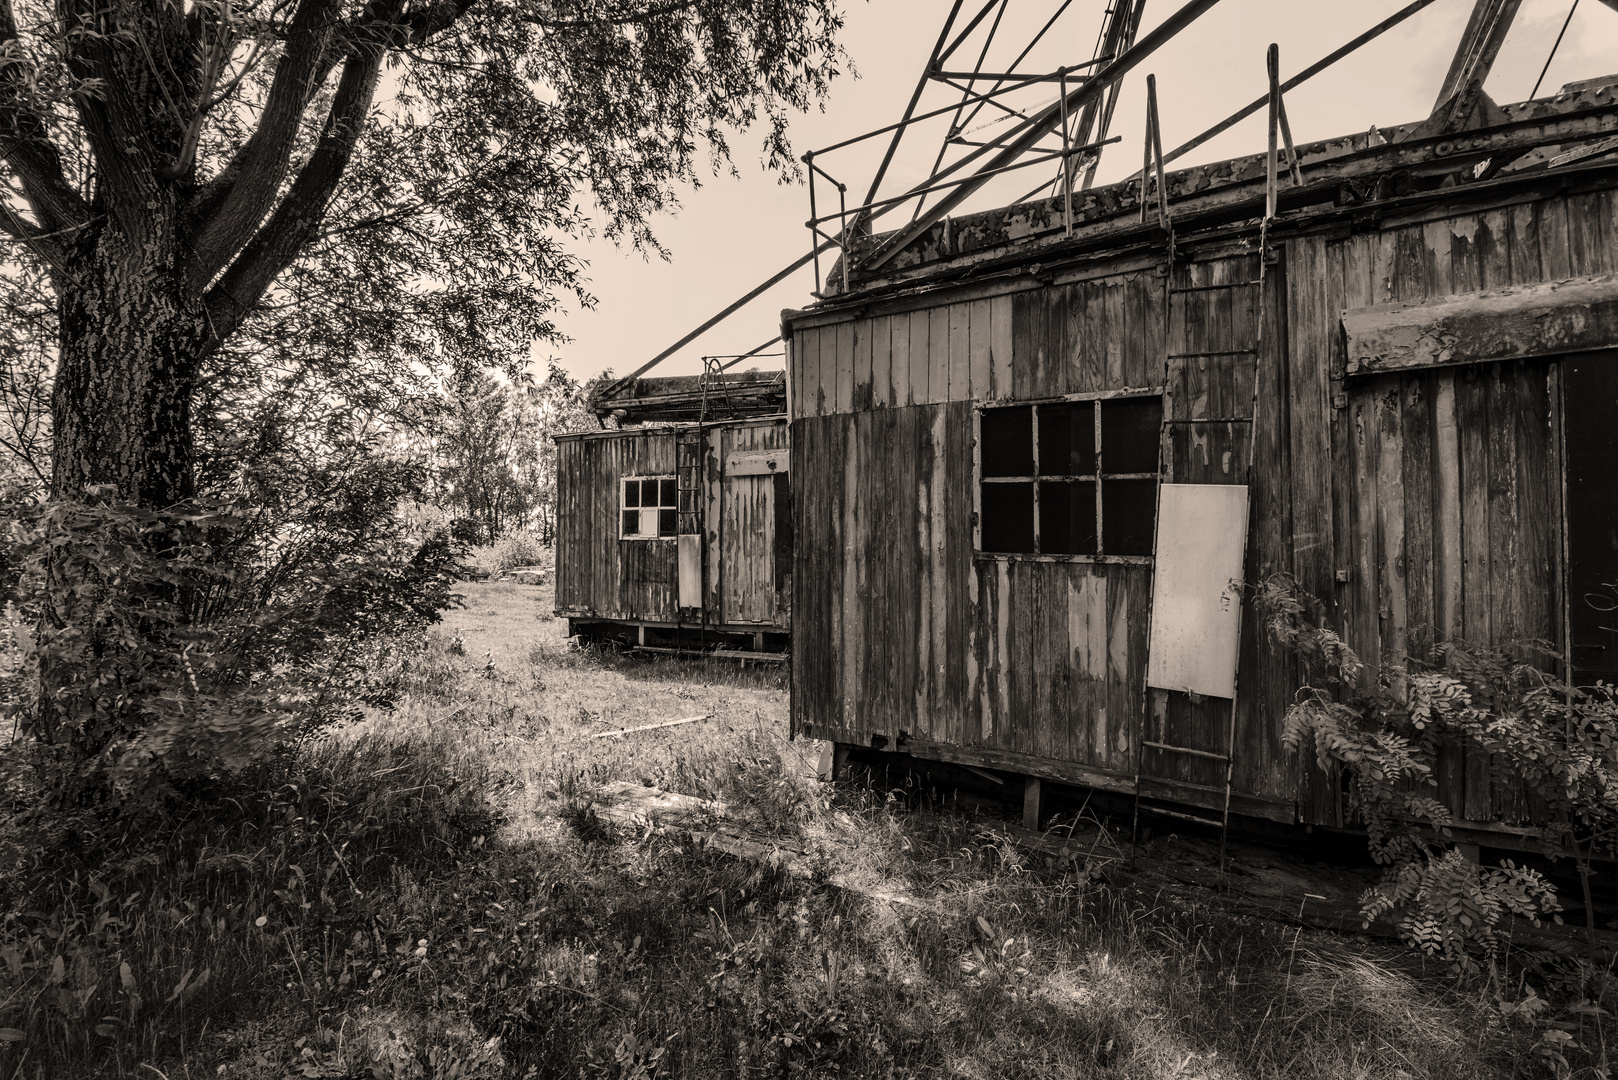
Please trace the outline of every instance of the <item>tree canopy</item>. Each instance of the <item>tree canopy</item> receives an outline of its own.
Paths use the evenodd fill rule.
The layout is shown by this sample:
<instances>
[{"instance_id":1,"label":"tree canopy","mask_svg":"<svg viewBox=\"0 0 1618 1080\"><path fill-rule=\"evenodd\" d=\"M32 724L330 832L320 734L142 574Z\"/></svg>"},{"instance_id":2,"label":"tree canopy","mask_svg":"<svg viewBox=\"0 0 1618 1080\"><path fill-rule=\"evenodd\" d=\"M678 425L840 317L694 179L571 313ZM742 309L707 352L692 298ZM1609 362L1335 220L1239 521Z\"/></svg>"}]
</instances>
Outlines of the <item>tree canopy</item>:
<instances>
[{"instance_id":1,"label":"tree canopy","mask_svg":"<svg viewBox=\"0 0 1618 1080\"><path fill-rule=\"evenodd\" d=\"M108 483L140 503L161 504L191 493L199 455L238 454L247 435L332 413L388 411L447 369L520 368L533 341L557 340L557 306L570 299L589 304L575 242L594 232L657 250L651 224L683 185L728 162L736 131L760 129L768 165L790 173L787 118L817 101L841 66L835 0L211 0L184 4L167 0L0 0L0 237L11 240L0 263L5 306L31 315L6 327L7 392L21 401L41 354L54 354L52 488L61 495ZM0 431L0 442L38 457L38 416L32 428Z\"/></svg>"}]
</instances>

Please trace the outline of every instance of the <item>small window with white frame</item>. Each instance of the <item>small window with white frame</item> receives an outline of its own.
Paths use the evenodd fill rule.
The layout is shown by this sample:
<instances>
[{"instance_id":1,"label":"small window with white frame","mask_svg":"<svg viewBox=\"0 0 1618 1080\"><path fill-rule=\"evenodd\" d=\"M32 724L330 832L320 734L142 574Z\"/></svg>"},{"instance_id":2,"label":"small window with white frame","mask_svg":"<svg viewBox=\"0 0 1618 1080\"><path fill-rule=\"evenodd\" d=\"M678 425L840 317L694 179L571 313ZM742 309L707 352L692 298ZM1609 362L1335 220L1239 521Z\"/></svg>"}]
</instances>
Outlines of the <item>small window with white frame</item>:
<instances>
[{"instance_id":1,"label":"small window with white frame","mask_svg":"<svg viewBox=\"0 0 1618 1080\"><path fill-rule=\"evenodd\" d=\"M625 477L621 482L620 517L621 522L620 537L627 540L674 538L678 532L678 486L675 476Z\"/></svg>"}]
</instances>

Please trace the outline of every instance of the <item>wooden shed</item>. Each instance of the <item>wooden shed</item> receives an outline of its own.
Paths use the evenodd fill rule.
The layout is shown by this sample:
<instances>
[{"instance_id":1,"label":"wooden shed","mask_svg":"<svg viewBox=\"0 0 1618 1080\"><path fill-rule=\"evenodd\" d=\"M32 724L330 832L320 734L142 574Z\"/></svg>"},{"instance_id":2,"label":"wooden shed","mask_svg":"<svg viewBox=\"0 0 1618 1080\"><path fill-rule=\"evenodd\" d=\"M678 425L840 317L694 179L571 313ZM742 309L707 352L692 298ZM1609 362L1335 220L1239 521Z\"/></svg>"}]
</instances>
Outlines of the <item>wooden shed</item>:
<instances>
[{"instance_id":1,"label":"wooden shed","mask_svg":"<svg viewBox=\"0 0 1618 1080\"><path fill-rule=\"evenodd\" d=\"M797 596L791 720L796 734L1122 793L1140 793L1150 807L1223 810L1228 758L1231 812L1278 822L1344 826L1342 783L1282 746L1282 720L1301 676L1261 635L1240 584L1290 572L1372 665L1426 652L1437 637L1501 644L1537 637L1554 643L1562 673L1618 681L1618 635L1588 600L1618 578L1618 76L1517 105L1480 104L1474 119L1411 124L1298 147L1298 181L1265 153L1167 174L1165 217L1137 181L1075 193L1070 226L1060 196L858 239L819 304L782 315L789 353ZM1441 761L1438 796L1480 836L1504 834L1527 819L1523 792L1492 781L1488 763L1454 754Z\"/></svg>"},{"instance_id":2,"label":"wooden shed","mask_svg":"<svg viewBox=\"0 0 1618 1080\"><path fill-rule=\"evenodd\" d=\"M611 399L593 402L599 413L634 421L633 426L558 436L558 494L555 614L568 620L570 634L616 641L654 651L723 650L734 653L779 655L788 646L792 600L792 536L788 429L783 375L741 376L726 380L743 406L726 407L726 383L711 383L704 392L697 377L638 380Z\"/></svg>"}]
</instances>

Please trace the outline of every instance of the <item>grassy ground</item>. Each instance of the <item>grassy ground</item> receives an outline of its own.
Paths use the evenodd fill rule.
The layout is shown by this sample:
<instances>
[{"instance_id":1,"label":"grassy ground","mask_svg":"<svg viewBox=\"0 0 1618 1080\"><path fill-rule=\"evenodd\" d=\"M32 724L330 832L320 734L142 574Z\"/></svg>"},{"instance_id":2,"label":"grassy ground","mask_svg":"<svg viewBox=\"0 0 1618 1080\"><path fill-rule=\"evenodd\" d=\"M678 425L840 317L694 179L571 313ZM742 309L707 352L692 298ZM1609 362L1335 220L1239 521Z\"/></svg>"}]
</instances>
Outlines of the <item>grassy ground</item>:
<instances>
[{"instance_id":1,"label":"grassy ground","mask_svg":"<svg viewBox=\"0 0 1618 1080\"><path fill-rule=\"evenodd\" d=\"M995 819L914 789L889 794L812 780L813 747L786 741L786 672L778 667L628 658L569 645L542 586L468 584L467 602L408 663L400 705L306 747L295 780L228 822L198 823L187 841L96 883L66 889L58 910L9 915L0 942L0 1078L76 1076L478 1078L830 1077L1415 1078L1605 1076L1606 1018L1551 961L1518 956L1484 976L1458 981L1382 944L1231 915L1186 897L1121 888L1081 863L1047 863L1007 842ZM666 832L608 824L593 794L608 781L630 781L722 801L759 835L806 852L807 875L724 856ZM620 738L592 738L600 731L707 713L709 720ZM899 888L929 900L931 911L873 900L863 886Z\"/></svg>"}]
</instances>

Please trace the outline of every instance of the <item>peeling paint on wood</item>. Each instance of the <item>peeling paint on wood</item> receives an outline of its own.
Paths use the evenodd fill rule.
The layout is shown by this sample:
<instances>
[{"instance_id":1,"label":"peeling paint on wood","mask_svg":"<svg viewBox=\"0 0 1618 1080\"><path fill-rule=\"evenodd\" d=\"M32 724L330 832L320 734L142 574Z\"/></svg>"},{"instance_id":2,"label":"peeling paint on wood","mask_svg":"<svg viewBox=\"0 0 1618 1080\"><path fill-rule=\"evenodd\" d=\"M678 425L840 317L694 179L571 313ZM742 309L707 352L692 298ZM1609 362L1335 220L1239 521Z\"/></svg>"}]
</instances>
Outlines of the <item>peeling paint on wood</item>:
<instances>
[{"instance_id":1,"label":"peeling paint on wood","mask_svg":"<svg viewBox=\"0 0 1618 1080\"><path fill-rule=\"evenodd\" d=\"M1348 369L1351 374L1414 368L1482 363L1495 360L1540 358L1618 346L1618 275L1606 274L1541 284L1509 286L1423 302L1383 304L1343 312L1342 323L1348 344Z\"/></svg>"}]
</instances>

